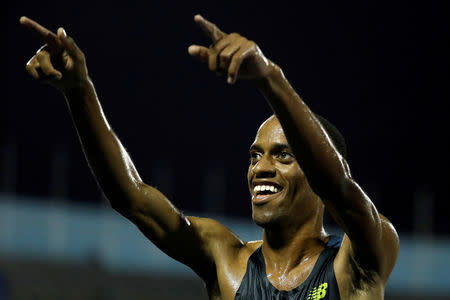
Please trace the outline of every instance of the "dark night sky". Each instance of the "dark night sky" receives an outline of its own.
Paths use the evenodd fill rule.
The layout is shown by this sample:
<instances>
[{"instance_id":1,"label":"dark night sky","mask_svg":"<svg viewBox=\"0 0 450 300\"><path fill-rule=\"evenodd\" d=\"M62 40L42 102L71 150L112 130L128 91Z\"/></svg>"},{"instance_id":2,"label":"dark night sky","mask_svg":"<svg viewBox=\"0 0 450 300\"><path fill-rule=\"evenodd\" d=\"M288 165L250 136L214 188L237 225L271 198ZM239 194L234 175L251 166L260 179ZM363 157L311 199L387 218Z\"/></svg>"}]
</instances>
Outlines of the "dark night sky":
<instances>
[{"instance_id":1,"label":"dark night sky","mask_svg":"<svg viewBox=\"0 0 450 300\"><path fill-rule=\"evenodd\" d=\"M3 101L2 127L0 145L16 143L18 151L17 179L15 189L18 194L44 196L50 194L51 158L57 148L67 152L69 160L66 196L73 201L98 202L101 194L85 162L62 95L50 87L35 82L25 71L25 64L42 43L18 23L20 16L25 15L54 30L62 25L86 54L88 67L108 119L130 153L145 182L158 183L152 176L157 169L170 170L173 180L171 189L165 191L177 206L184 210L201 210L203 206L205 170L223 169L225 173L225 207L220 211L229 215L250 217L250 205L246 182L249 148L259 124L272 113L266 102L250 84L241 82L229 87L224 79L209 72L206 66L188 56L187 47L193 43L210 44L193 21L194 14L199 13L217 24L226 32L238 32L257 42L266 56L281 66L288 79L312 109L332 121L345 135L349 150L349 161L354 177L372 198L381 212L390 218L400 231L410 231L412 227L412 204L416 191L425 189L435 198L434 228L436 232L449 234L449 220L443 212L449 199L449 135L447 130L449 90L449 3L444 1L378 2L347 4L337 1L311 1L288 5L276 0L270 4L234 2L208 4L196 1L141 3L130 1L113 4L109 1L80 1L67 5L60 1L9 1L7 15L7 97Z\"/></svg>"}]
</instances>

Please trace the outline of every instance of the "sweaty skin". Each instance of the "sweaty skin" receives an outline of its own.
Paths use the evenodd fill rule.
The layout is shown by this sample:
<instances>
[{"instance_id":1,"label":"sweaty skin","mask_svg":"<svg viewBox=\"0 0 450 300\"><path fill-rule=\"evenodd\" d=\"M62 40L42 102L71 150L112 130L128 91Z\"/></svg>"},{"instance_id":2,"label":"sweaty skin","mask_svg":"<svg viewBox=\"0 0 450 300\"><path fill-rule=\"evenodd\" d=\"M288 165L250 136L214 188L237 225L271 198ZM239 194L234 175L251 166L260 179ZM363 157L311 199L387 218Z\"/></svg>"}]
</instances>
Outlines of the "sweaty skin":
<instances>
[{"instance_id":1,"label":"sweaty skin","mask_svg":"<svg viewBox=\"0 0 450 300\"><path fill-rule=\"evenodd\" d=\"M212 46L191 45L188 50L189 54L208 64L210 70L224 74L231 85L239 79L247 80L261 92L274 111L274 115L262 124L250 149L251 161L248 172L248 178L254 221L264 229L263 241L245 242L220 223L208 218L186 217L160 192L142 181L131 159L112 129L104 115L93 84L89 77L84 54L61 27L56 34L28 18L22 17L19 22L43 39L45 44L28 62L26 68L35 79L51 84L63 93L67 102L88 162L105 195L114 209L134 223L152 242L168 255L192 268L205 282L210 299L233 299L245 273L249 256L262 244L268 280L279 290L290 290L300 285L308 276L328 239L322 223L325 207L346 234L334 262L334 269L342 299L383 299L384 289L398 255L398 237L392 224L378 212L374 205L352 177L347 162L335 149L326 133L308 107L289 84L279 67L264 56L257 44L236 33L226 34L198 14L193 19L212 40ZM257 190L266 185L273 185L272 195L266 195Z\"/></svg>"}]
</instances>

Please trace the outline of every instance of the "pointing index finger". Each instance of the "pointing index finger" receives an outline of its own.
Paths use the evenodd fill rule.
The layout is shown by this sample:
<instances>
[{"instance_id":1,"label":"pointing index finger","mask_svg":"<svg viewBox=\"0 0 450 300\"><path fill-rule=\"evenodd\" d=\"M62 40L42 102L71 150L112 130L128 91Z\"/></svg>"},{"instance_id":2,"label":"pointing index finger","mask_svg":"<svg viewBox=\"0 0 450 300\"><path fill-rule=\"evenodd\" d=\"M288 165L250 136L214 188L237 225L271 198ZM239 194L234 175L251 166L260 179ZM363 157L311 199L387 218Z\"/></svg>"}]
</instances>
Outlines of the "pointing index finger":
<instances>
[{"instance_id":1,"label":"pointing index finger","mask_svg":"<svg viewBox=\"0 0 450 300\"><path fill-rule=\"evenodd\" d=\"M214 43L220 39L226 34L220 30L217 26L204 18L201 15L197 14L194 18L195 21L208 36L212 39L213 43Z\"/></svg>"},{"instance_id":2,"label":"pointing index finger","mask_svg":"<svg viewBox=\"0 0 450 300\"><path fill-rule=\"evenodd\" d=\"M57 50L58 46L58 39L55 33L54 33L28 17L22 16L20 19L20 23L38 35L43 41L47 43L52 50Z\"/></svg>"}]
</instances>

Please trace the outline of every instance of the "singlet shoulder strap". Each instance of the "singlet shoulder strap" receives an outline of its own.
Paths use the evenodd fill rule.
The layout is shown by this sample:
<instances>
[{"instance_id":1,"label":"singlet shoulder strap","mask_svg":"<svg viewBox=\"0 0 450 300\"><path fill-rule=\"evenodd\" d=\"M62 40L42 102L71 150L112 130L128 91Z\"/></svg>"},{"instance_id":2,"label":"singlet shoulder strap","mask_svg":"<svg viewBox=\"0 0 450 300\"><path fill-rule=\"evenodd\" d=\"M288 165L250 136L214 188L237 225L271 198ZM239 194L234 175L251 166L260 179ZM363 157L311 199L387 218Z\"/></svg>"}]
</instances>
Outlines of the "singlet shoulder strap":
<instances>
[{"instance_id":1,"label":"singlet shoulder strap","mask_svg":"<svg viewBox=\"0 0 450 300\"><path fill-rule=\"evenodd\" d=\"M333 248L339 248L342 242L343 238L343 236L331 235L329 236L329 240L326 246L328 249L328 247Z\"/></svg>"},{"instance_id":2,"label":"singlet shoulder strap","mask_svg":"<svg viewBox=\"0 0 450 300\"><path fill-rule=\"evenodd\" d=\"M318 273L319 273L323 272L323 268L327 266L330 262L330 261L334 261L334 259L339 249L342 242L342 237L334 235L330 235L327 243L324 249L320 254L307 280L316 277Z\"/></svg>"}]
</instances>

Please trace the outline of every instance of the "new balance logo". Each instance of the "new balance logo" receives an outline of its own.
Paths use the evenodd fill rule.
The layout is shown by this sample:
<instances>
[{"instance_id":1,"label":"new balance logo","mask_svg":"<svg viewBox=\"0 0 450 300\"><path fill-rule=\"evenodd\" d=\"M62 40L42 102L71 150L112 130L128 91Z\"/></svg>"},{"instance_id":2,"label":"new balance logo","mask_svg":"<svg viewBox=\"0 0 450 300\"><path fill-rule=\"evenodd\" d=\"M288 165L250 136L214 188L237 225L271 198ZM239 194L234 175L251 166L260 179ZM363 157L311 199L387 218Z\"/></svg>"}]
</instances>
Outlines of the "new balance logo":
<instances>
[{"instance_id":1,"label":"new balance logo","mask_svg":"<svg viewBox=\"0 0 450 300\"><path fill-rule=\"evenodd\" d=\"M326 282L324 283L323 283L319 286L314 288L310 291L308 295L307 300L316 300L323 299L326 295L326 290L328 286L328 283Z\"/></svg>"}]
</instances>

